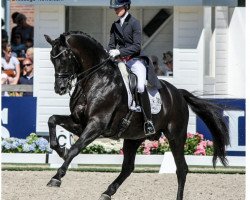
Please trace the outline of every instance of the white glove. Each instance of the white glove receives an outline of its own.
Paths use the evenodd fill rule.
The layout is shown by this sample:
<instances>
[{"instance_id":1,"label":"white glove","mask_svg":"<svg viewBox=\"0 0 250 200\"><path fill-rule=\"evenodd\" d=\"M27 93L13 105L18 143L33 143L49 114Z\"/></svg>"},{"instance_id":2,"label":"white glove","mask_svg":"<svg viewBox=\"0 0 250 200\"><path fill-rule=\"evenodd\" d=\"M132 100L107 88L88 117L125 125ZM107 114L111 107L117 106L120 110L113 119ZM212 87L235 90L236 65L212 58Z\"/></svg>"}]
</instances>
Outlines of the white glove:
<instances>
[{"instance_id":1,"label":"white glove","mask_svg":"<svg viewBox=\"0 0 250 200\"><path fill-rule=\"evenodd\" d=\"M120 55L120 51L117 49L113 49L109 51L109 55L114 58L119 55Z\"/></svg>"}]
</instances>

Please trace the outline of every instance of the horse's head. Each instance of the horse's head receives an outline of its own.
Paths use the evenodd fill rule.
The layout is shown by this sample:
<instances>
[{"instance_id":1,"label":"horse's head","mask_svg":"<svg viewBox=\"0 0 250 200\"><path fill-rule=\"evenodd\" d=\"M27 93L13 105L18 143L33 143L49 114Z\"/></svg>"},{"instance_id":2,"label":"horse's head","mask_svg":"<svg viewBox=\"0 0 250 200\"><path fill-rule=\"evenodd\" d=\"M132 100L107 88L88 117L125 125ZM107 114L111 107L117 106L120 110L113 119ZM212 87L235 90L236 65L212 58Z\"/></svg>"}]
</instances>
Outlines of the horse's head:
<instances>
[{"instance_id":1,"label":"horse's head","mask_svg":"<svg viewBox=\"0 0 250 200\"><path fill-rule=\"evenodd\" d=\"M87 34L80 31L71 31L67 33L61 34L59 38L52 40L49 36L45 35L45 38L52 47L50 54L51 60L54 66L55 70L55 92L62 95L70 91L72 87L72 81L74 78L81 79L88 77L92 74L92 75L95 73L89 73L95 71L96 67L100 65L103 66L109 59L109 54L105 50L102 45L93 38Z\"/></svg>"},{"instance_id":2,"label":"horse's head","mask_svg":"<svg viewBox=\"0 0 250 200\"><path fill-rule=\"evenodd\" d=\"M55 72L55 84L54 89L56 93L61 95L65 94L70 91L72 87L71 83L72 81L76 76L76 75L78 68L78 63L77 58L76 58L74 53L68 43L67 40L66 36L62 35L58 38L54 40L51 39L48 35L44 35L47 41L52 47L52 49L50 53L50 58L54 66Z\"/></svg>"}]
</instances>

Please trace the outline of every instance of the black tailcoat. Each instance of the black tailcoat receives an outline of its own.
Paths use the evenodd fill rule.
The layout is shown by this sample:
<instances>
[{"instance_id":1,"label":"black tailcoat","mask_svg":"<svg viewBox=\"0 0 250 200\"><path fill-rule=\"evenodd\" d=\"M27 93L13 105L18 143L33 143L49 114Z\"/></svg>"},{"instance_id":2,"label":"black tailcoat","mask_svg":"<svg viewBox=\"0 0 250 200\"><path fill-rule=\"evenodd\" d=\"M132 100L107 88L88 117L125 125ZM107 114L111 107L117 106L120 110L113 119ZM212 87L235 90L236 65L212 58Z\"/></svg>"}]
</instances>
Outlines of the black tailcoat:
<instances>
[{"instance_id":1,"label":"black tailcoat","mask_svg":"<svg viewBox=\"0 0 250 200\"><path fill-rule=\"evenodd\" d=\"M142 32L141 26L139 21L130 14L129 13L121 27L120 22L120 20L114 22L112 25L110 33L110 39L107 50L114 49L119 49L121 58L122 57L130 56L133 58L142 56L141 50ZM151 85L157 87L158 89L162 88L159 80L154 72L153 64L150 61L147 69L148 75L148 80Z\"/></svg>"}]
</instances>

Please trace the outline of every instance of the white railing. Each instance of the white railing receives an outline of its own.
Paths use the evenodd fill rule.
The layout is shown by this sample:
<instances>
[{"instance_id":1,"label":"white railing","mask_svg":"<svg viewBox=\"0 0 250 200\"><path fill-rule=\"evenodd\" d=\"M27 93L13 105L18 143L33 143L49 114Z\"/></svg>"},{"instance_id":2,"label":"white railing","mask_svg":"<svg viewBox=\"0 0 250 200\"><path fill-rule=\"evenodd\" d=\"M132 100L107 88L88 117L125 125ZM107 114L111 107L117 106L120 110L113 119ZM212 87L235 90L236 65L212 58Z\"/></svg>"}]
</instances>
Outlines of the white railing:
<instances>
[{"instance_id":1,"label":"white railing","mask_svg":"<svg viewBox=\"0 0 250 200\"><path fill-rule=\"evenodd\" d=\"M33 90L33 85L26 85L22 84L18 85L11 85L3 84L2 86L1 84L2 90L4 93L5 91L8 92L32 92Z\"/></svg>"},{"instance_id":2,"label":"white railing","mask_svg":"<svg viewBox=\"0 0 250 200\"><path fill-rule=\"evenodd\" d=\"M36 163L40 164L44 163L49 163L51 168L56 168L60 167L63 162L63 159L59 157L56 153L48 154L38 154L30 153L32 154L18 153L3 153L1 157L1 163ZM159 173L175 173L176 168L173 157L171 152L167 152L163 155L136 155L135 165L161 165ZM78 164L92 164L101 165L105 164L116 165L121 165L123 160L123 155L97 154L80 154L72 160L71 167L77 167ZM207 166L212 167L212 156L193 156L187 155L189 156L185 156L187 164L190 166ZM228 156L227 158L229 163L229 167L246 167L245 161L245 157ZM218 161L217 166L222 166L222 164Z\"/></svg>"}]
</instances>

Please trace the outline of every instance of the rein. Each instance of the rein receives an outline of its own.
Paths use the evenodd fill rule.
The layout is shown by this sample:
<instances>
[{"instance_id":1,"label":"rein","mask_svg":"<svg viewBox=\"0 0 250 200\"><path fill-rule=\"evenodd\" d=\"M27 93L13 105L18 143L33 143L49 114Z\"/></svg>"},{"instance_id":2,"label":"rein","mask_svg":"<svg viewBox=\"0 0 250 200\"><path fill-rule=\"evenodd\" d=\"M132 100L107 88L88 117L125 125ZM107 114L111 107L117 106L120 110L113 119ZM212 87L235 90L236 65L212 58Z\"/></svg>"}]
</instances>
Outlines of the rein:
<instances>
[{"instance_id":1,"label":"rein","mask_svg":"<svg viewBox=\"0 0 250 200\"><path fill-rule=\"evenodd\" d=\"M110 56L107 58L102 62L96 65L91 68L87 69L89 70L84 71L77 75L76 76L72 75L73 78L71 78L68 80L68 84L69 84L71 88L74 87L75 87L82 81L86 78L92 75L96 72L103 67L103 65L107 63L109 59L110 61L111 57ZM77 81L74 85L72 85L72 81L73 81L74 77L76 78L83 77ZM72 95L69 90L69 96L71 97ZM94 70L88 74L85 73L88 73L90 71L92 70ZM93 69L94 68L96 69Z\"/></svg>"},{"instance_id":2,"label":"rein","mask_svg":"<svg viewBox=\"0 0 250 200\"><path fill-rule=\"evenodd\" d=\"M103 67L103 65L107 63L111 58L111 56L110 56L107 58L102 62L82 72L76 76L76 78L80 78L82 75L83 77L79 80L76 82L75 86L78 84L84 79L92 75L96 72ZM88 73L90 71L92 70L94 70L88 74L85 73ZM86 76L83 76L83 75L84 75Z\"/></svg>"}]
</instances>

